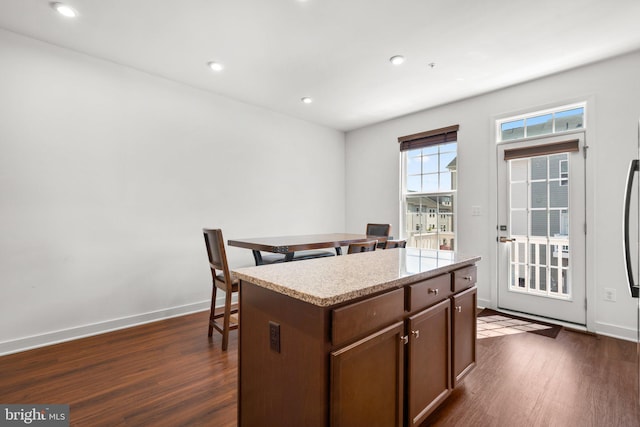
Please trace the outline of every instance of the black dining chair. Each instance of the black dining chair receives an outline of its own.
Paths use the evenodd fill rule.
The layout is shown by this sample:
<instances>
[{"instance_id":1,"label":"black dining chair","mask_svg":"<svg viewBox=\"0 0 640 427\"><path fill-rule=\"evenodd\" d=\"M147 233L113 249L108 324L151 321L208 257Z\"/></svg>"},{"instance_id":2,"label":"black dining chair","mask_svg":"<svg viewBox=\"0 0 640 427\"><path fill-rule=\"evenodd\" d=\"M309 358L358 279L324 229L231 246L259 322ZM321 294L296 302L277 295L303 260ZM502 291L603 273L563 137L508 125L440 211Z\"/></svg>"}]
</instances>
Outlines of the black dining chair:
<instances>
[{"instance_id":1,"label":"black dining chair","mask_svg":"<svg viewBox=\"0 0 640 427\"><path fill-rule=\"evenodd\" d=\"M383 237L378 244L378 248L384 248L384 241L389 238L391 229L391 224L382 224L368 223L366 227L366 235L373 237Z\"/></svg>"},{"instance_id":2,"label":"black dining chair","mask_svg":"<svg viewBox=\"0 0 640 427\"><path fill-rule=\"evenodd\" d=\"M232 295L238 292L239 286L239 280L230 272L226 254L222 232L220 229L203 229L204 238L206 246L213 283L210 317L209 322L208 336L211 337L214 329L222 334L222 350L226 351L228 346L229 336L229 331L237 329L238 325L237 315L239 310L238 304L232 304ZM221 289L225 294L225 302L222 312L216 313L216 299L217 289ZM219 319L222 319L222 325L220 325Z\"/></svg>"},{"instance_id":3,"label":"black dining chair","mask_svg":"<svg viewBox=\"0 0 640 427\"><path fill-rule=\"evenodd\" d=\"M364 252L375 251L378 244L378 240L371 240L363 242L355 243L351 243L348 248L348 254L359 253Z\"/></svg>"},{"instance_id":4,"label":"black dining chair","mask_svg":"<svg viewBox=\"0 0 640 427\"><path fill-rule=\"evenodd\" d=\"M384 245L384 249L401 248L406 248L406 240L387 240Z\"/></svg>"}]
</instances>

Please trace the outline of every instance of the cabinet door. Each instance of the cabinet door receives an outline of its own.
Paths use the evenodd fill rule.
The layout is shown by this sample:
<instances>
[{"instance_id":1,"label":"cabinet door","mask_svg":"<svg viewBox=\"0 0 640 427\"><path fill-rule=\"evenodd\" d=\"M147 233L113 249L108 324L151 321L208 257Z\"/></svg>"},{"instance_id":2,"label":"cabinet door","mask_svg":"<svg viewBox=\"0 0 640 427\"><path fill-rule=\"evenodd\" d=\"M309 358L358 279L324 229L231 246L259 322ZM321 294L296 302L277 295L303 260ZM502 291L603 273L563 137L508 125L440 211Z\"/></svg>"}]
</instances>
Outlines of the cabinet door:
<instances>
[{"instance_id":1,"label":"cabinet door","mask_svg":"<svg viewBox=\"0 0 640 427\"><path fill-rule=\"evenodd\" d=\"M454 307L452 320L453 342L453 373L452 377L454 387L475 367L476 359L476 328L477 289L475 287L456 295L452 298Z\"/></svg>"},{"instance_id":2,"label":"cabinet door","mask_svg":"<svg viewBox=\"0 0 640 427\"><path fill-rule=\"evenodd\" d=\"M398 322L361 340L331 353L330 360L331 368L330 389L330 421L332 427L345 426L401 426L403 414L404 345L403 341L404 323Z\"/></svg>"},{"instance_id":3,"label":"cabinet door","mask_svg":"<svg viewBox=\"0 0 640 427\"><path fill-rule=\"evenodd\" d=\"M451 393L451 365L450 316L451 304L449 299L444 301L409 318L408 323L409 331L407 379L408 383L408 425L420 425L424 420Z\"/></svg>"}]
</instances>

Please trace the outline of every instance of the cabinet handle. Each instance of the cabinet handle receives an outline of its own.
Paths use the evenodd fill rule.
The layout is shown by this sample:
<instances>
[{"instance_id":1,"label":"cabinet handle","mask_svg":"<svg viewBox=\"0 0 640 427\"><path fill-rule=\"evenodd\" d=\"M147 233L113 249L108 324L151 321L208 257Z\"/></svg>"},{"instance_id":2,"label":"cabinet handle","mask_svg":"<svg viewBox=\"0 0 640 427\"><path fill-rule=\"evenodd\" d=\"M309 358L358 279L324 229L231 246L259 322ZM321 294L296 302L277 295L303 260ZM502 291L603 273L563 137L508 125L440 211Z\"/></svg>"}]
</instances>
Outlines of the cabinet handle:
<instances>
[{"instance_id":1,"label":"cabinet handle","mask_svg":"<svg viewBox=\"0 0 640 427\"><path fill-rule=\"evenodd\" d=\"M455 307L456 311L460 313L462 310L462 306L457 306Z\"/></svg>"},{"instance_id":2,"label":"cabinet handle","mask_svg":"<svg viewBox=\"0 0 640 427\"><path fill-rule=\"evenodd\" d=\"M472 280L472 276L464 276L464 279L468 281L471 281Z\"/></svg>"},{"instance_id":3,"label":"cabinet handle","mask_svg":"<svg viewBox=\"0 0 640 427\"><path fill-rule=\"evenodd\" d=\"M420 333L419 330L418 330L413 331L412 329L411 333L416 339L419 338Z\"/></svg>"},{"instance_id":4,"label":"cabinet handle","mask_svg":"<svg viewBox=\"0 0 640 427\"><path fill-rule=\"evenodd\" d=\"M408 344L408 336L401 336L400 339L402 344Z\"/></svg>"},{"instance_id":5,"label":"cabinet handle","mask_svg":"<svg viewBox=\"0 0 640 427\"><path fill-rule=\"evenodd\" d=\"M431 294L432 293L437 296L439 291L436 287L436 289L429 288L428 290L428 294Z\"/></svg>"}]
</instances>

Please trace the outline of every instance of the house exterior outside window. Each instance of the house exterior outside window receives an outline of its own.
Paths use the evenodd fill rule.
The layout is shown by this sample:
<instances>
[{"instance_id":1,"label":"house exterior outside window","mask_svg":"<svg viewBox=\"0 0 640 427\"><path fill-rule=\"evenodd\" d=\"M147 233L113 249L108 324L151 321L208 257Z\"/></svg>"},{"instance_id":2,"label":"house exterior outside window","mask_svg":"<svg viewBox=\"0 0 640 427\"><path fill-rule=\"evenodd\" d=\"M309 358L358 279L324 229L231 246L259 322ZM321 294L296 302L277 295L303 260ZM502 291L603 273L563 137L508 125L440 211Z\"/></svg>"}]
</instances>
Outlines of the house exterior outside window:
<instances>
[{"instance_id":1,"label":"house exterior outside window","mask_svg":"<svg viewBox=\"0 0 640 427\"><path fill-rule=\"evenodd\" d=\"M401 145L402 175L401 183L402 213L401 217L403 233L403 238L407 240L407 246L426 249L455 250L456 237L455 232L456 217L455 212L457 185L457 125L447 128L439 129L399 138Z\"/></svg>"}]
</instances>

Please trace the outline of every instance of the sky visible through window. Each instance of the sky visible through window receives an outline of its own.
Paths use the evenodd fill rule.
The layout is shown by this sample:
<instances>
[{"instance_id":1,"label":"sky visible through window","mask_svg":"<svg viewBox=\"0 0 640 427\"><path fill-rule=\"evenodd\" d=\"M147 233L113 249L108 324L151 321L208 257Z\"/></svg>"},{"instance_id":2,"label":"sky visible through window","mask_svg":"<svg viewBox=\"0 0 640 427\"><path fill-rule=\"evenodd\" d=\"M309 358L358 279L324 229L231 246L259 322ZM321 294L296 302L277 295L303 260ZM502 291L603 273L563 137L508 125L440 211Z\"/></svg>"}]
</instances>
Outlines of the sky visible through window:
<instances>
[{"instance_id":1,"label":"sky visible through window","mask_svg":"<svg viewBox=\"0 0 640 427\"><path fill-rule=\"evenodd\" d=\"M581 106L574 108L559 107L559 111L533 113L525 117L514 119L507 119L498 122L500 135L499 141L511 140L547 134L559 133L579 129L584 127L584 119L585 107Z\"/></svg>"}]
</instances>

